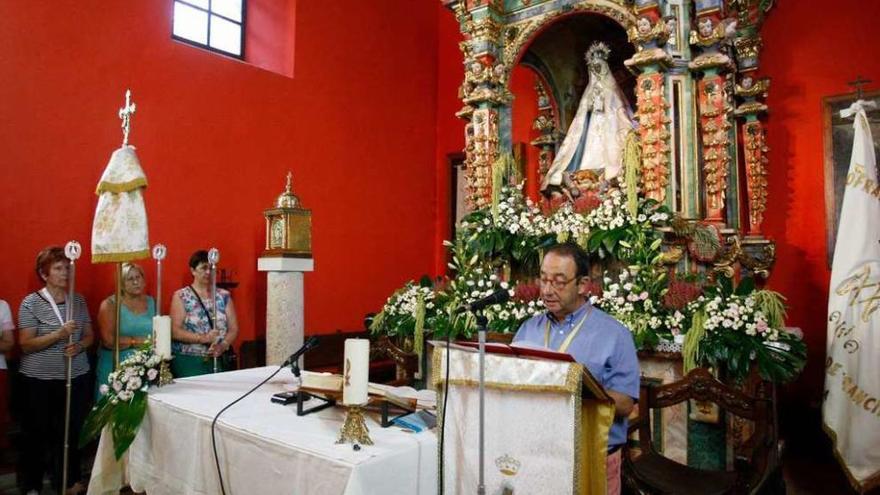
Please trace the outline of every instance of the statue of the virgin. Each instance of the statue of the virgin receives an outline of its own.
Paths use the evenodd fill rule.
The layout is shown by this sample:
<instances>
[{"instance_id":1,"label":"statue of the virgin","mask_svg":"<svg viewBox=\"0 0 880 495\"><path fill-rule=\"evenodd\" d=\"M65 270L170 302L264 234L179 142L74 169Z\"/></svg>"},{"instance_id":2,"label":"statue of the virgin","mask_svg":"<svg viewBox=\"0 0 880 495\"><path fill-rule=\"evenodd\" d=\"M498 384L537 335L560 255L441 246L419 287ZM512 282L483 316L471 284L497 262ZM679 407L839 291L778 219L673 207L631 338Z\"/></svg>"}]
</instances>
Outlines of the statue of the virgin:
<instances>
[{"instance_id":1,"label":"statue of the virgin","mask_svg":"<svg viewBox=\"0 0 880 495\"><path fill-rule=\"evenodd\" d=\"M541 190L547 195L554 186L564 189L573 196L579 195L579 191L571 182L571 174L585 170L594 171L608 181L618 176L622 167L622 152L626 136L635 126L630 109L612 74L607 61L610 50L605 43L598 41L592 44L586 54L589 73L589 82L580 100L577 111L564 139L541 185Z\"/></svg>"}]
</instances>

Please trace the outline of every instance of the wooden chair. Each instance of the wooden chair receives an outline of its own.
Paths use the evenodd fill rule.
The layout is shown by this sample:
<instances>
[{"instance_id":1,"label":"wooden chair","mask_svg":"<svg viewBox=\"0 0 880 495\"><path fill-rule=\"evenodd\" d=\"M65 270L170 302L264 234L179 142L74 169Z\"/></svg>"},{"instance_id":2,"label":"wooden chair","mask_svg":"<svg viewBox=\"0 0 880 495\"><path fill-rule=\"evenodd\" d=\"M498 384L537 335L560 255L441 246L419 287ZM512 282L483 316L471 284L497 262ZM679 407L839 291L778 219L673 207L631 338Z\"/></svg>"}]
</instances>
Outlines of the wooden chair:
<instances>
[{"instance_id":1,"label":"wooden chair","mask_svg":"<svg viewBox=\"0 0 880 495\"><path fill-rule=\"evenodd\" d=\"M756 493L777 465L777 453L771 400L765 397L762 386L756 387L758 395L750 396L719 381L705 369L699 368L692 371L680 381L663 385L658 384L655 380L643 379L638 407L638 418L630 423L629 433L638 432L638 447L626 446L623 453L623 473L624 483L630 490L638 493L698 495L721 494L747 494ZM733 471L721 471L705 470L683 465L662 456L654 448L650 418L652 410L672 406L691 399L716 403L720 409L751 422L753 433L737 452Z\"/></svg>"},{"instance_id":2,"label":"wooden chair","mask_svg":"<svg viewBox=\"0 0 880 495\"><path fill-rule=\"evenodd\" d=\"M383 335L377 338L371 345L371 362L392 363L394 368L394 374L393 378L383 380L383 383L395 386L409 386L413 384L418 367L418 357L416 354L404 351L392 344L388 337Z\"/></svg>"}]
</instances>

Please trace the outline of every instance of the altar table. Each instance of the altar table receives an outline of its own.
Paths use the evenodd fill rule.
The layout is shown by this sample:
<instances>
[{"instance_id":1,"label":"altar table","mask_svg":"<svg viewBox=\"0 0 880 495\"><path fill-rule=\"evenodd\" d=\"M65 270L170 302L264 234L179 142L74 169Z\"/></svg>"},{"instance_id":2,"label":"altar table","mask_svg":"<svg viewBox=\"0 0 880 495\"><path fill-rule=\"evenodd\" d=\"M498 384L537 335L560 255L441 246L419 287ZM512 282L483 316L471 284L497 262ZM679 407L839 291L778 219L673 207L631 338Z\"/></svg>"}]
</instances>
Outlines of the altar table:
<instances>
[{"instance_id":1,"label":"altar table","mask_svg":"<svg viewBox=\"0 0 880 495\"><path fill-rule=\"evenodd\" d=\"M269 402L273 394L289 389L295 377L285 369L268 383L224 413L217 424L216 438L226 494L364 495L371 494L435 494L437 490L437 441L434 432L410 433L393 426L383 429L370 414L367 421L374 446L362 446L358 452L349 444L335 444L345 413L337 407L298 417L295 404L284 406ZM137 493L145 491L150 495L221 494L211 443L211 421L218 411L271 374L277 367L264 367L176 380L174 384L150 390L146 418L121 467L113 461L112 441L107 430L101 437L89 489L90 494L113 493L125 479ZM307 406L316 405L314 398Z\"/></svg>"}]
</instances>

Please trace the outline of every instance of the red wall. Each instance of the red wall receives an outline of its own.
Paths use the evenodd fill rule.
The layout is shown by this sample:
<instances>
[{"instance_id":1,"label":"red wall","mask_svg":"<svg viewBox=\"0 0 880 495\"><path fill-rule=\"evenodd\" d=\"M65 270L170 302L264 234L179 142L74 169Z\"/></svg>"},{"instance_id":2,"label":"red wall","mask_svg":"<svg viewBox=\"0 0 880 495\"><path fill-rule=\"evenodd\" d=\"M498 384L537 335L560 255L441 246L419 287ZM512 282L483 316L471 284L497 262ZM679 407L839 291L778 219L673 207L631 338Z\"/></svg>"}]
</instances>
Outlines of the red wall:
<instances>
[{"instance_id":1,"label":"red wall","mask_svg":"<svg viewBox=\"0 0 880 495\"><path fill-rule=\"evenodd\" d=\"M264 241L263 211L283 189L285 172L294 171L294 191L312 212L315 271L305 276L306 333L361 329L363 313L379 308L390 292L408 278L433 269L436 179L435 168L438 6L433 1L383 0L382 9L369 2L297 2L295 33L295 77L289 78L171 40L171 1L54 0L50 2L0 2L0 124L0 215L3 232L0 242L0 294L16 311L21 298L40 285L33 272L34 257L41 247L77 239L87 248L96 200L94 189L110 155L122 142L116 113L129 87L138 106L131 135L150 183L146 195L151 243L163 242L169 247L163 297L190 280L185 261L194 249L215 246L222 252L221 266L236 272L240 285L233 293L240 315L243 340L264 333L265 275L255 270ZM77 287L87 298L94 314L101 299L112 291L112 267L80 263Z\"/></svg>"},{"instance_id":2,"label":"red wall","mask_svg":"<svg viewBox=\"0 0 880 495\"><path fill-rule=\"evenodd\" d=\"M762 73L772 78L768 102L770 110L768 134L769 156L769 199L765 233L777 242L777 261L771 276L770 287L781 292L789 299L789 324L803 328L810 353L808 368L802 378L790 387L790 393L796 398L817 406L821 400L825 351L828 286L830 273L827 267L824 199L822 97L852 92L846 83L861 74L875 82L868 89L875 89L880 83L880 66L874 33L874 19L880 18L880 3L857 0L841 0L819 11L813 2L793 1L777 2L764 27L764 49L761 60Z\"/></svg>"},{"instance_id":3,"label":"red wall","mask_svg":"<svg viewBox=\"0 0 880 495\"><path fill-rule=\"evenodd\" d=\"M454 116L463 105L458 96L458 89L464 78L462 55L458 47L463 38L453 12L444 8L439 0L435 2L438 13L436 103L437 107L436 146L435 154L436 170L436 189L435 193L436 211L434 239L435 251L433 270L435 274L445 274L447 263L446 252L441 243L450 237L452 219L450 214L451 208L450 200L452 191L449 155L462 153L464 146L464 121Z\"/></svg>"}]
</instances>

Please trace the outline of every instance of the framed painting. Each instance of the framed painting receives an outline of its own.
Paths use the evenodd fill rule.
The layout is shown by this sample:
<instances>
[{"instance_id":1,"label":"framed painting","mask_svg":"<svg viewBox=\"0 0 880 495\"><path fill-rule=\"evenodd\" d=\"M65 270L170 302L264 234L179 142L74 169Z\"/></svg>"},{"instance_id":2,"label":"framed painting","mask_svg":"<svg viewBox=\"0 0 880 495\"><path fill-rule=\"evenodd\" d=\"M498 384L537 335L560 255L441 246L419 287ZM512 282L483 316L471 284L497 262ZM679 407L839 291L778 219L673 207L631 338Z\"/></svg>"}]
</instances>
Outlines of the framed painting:
<instances>
[{"instance_id":1,"label":"framed painting","mask_svg":"<svg viewBox=\"0 0 880 495\"><path fill-rule=\"evenodd\" d=\"M840 212L851 155L854 134L852 119L840 118L840 111L849 107L856 99L856 94L849 94L823 97L824 159L827 247L827 262L830 269L832 264ZM880 109L875 109L867 112L874 142L875 152L880 158ZM878 101L878 107L880 107L880 91L871 91L863 93L863 99Z\"/></svg>"}]
</instances>

